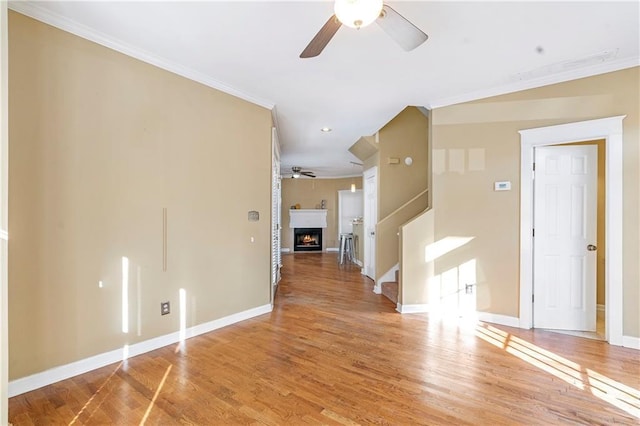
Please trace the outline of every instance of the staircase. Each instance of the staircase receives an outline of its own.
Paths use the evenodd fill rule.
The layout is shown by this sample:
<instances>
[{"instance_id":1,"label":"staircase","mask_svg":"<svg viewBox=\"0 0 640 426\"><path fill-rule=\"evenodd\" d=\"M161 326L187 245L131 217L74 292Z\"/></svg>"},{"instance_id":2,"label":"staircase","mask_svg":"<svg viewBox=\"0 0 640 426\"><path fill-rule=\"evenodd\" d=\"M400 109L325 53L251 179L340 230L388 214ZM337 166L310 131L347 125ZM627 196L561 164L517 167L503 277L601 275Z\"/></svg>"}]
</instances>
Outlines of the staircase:
<instances>
[{"instance_id":1,"label":"staircase","mask_svg":"<svg viewBox=\"0 0 640 426\"><path fill-rule=\"evenodd\" d=\"M390 300L395 304L397 304L398 300L399 276L399 271L395 271L395 282L382 282L381 287L382 294Z\"/></svg>"}]
</instances>

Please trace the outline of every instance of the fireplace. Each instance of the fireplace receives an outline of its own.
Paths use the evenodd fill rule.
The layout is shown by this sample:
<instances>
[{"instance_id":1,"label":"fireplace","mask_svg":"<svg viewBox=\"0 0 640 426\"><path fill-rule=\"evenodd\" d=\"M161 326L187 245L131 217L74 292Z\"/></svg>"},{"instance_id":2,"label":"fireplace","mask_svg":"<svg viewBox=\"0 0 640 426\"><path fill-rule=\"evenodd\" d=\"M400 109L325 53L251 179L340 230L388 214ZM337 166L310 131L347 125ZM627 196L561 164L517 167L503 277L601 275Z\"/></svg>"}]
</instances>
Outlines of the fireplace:
<instances>
[{"instance_id":1,"label":"fireplace","mask_svg":"<svg viewBox=\"0 0 640 426\"><path fill-rule=\"evenodd\" d=\"M294 251L322 251L322 228L294 228Z\"/></svg>"}]
</instances>

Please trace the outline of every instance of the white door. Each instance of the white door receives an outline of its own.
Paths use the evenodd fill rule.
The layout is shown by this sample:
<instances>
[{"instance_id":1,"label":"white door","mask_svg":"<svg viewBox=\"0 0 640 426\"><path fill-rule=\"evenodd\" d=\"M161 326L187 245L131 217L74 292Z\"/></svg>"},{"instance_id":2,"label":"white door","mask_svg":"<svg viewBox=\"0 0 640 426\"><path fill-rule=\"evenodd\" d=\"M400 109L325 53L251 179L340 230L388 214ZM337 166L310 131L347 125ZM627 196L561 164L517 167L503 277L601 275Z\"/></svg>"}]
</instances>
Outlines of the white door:
<instances>
[{"instance_id":1,"label":"white door","mask_svg":"<svg viewBox=\"0 0 640 426\"><path fill-rule=\"evenodd\" d=\"M596 330L596 267L597 185L597 147L593 145L578 146L551 146L535 148L534 209L534 327L541 328L590 331Z\"/></svg>"},{"instance_id":2,"label":"white door","mask_svg":"<svg viewBox=\"0 0 640 426\"><path fill-rule=\"evenodd\" d=\"M375 281L375 269L376 237L375 232L377 221L377 168L373 167L365 171L363 184L364 194L364 254L364 264L363 273Z\"/></svg>"}]
</instances>

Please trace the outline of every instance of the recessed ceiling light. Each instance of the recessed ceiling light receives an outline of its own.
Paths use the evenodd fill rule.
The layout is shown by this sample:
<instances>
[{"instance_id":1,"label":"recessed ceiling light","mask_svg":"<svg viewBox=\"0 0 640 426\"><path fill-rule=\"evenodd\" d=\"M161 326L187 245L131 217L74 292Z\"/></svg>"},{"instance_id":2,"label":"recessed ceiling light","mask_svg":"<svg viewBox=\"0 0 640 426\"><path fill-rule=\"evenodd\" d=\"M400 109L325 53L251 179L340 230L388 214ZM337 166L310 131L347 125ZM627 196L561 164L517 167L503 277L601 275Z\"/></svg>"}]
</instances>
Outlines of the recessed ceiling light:
<instances>
[{"instance_id":1,"label":"recessed ceiling light","mask_svg":"<svg viewBox=\"0 0 640 426\"><path fill-rule=\"evenodd\" d=\"M328 127L324 127L320 129L323 132L331 132L332 130L332 129Z\"/></svg>"}]
</instances>

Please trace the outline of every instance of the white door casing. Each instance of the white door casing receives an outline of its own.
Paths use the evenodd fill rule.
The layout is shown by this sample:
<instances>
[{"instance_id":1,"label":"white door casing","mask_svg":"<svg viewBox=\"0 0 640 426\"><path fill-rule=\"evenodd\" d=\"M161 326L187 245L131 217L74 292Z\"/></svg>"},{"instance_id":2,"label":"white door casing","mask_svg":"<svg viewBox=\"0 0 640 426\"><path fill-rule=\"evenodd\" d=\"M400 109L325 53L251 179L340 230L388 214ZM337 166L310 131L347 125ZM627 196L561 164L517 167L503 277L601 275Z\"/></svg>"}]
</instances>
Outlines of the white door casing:
<instances>
[{"instance_id":1,"label":"white door casing","mask_svg":"<svg viewBox=\"0 0 640 426\"><path fill-rule=\"evenodd\" d=\"M534 209L534 246L533 263L534 287L533 321L536 328L590 331L596 331L596 252L587 248L595 249L597 234L597 145L584 145L580 146L555 146L535 148Z\"/></svg>"},{"instance_id":2,"label":"white door casing","mask_svg":"<svg viewBox=\"0 0 640 426\"><path fill-rule=\"evenodd\" d=\"M533 221L533 152L535 147L601 139L605 140L606 159L605 184L606 189L605 206L605 287L606 297L605 308L606 340L613 345L623 346L623 297L622 293L623 267L622 263L623 251L622 227L623 217L623 119L627 116L623 115L592 120L528 129L519 131L521 138L520 205L520 286L519 327L527 329L533 327L533 239L532 235Z\"/></svg>"},{"instance_id":3,"label":"white door casing","mask_svg":"<svg viewBox=\"0 0 640 426\"><path fill-rule=\"evenodd\" d=\"M364 240L364 264L363 273L375 281L376 234L375 233L377 222L377 167L373 167L364 171L364 179L363 183L364 193L364 231L365 235Z\"/></svg>"}]
</instances>

